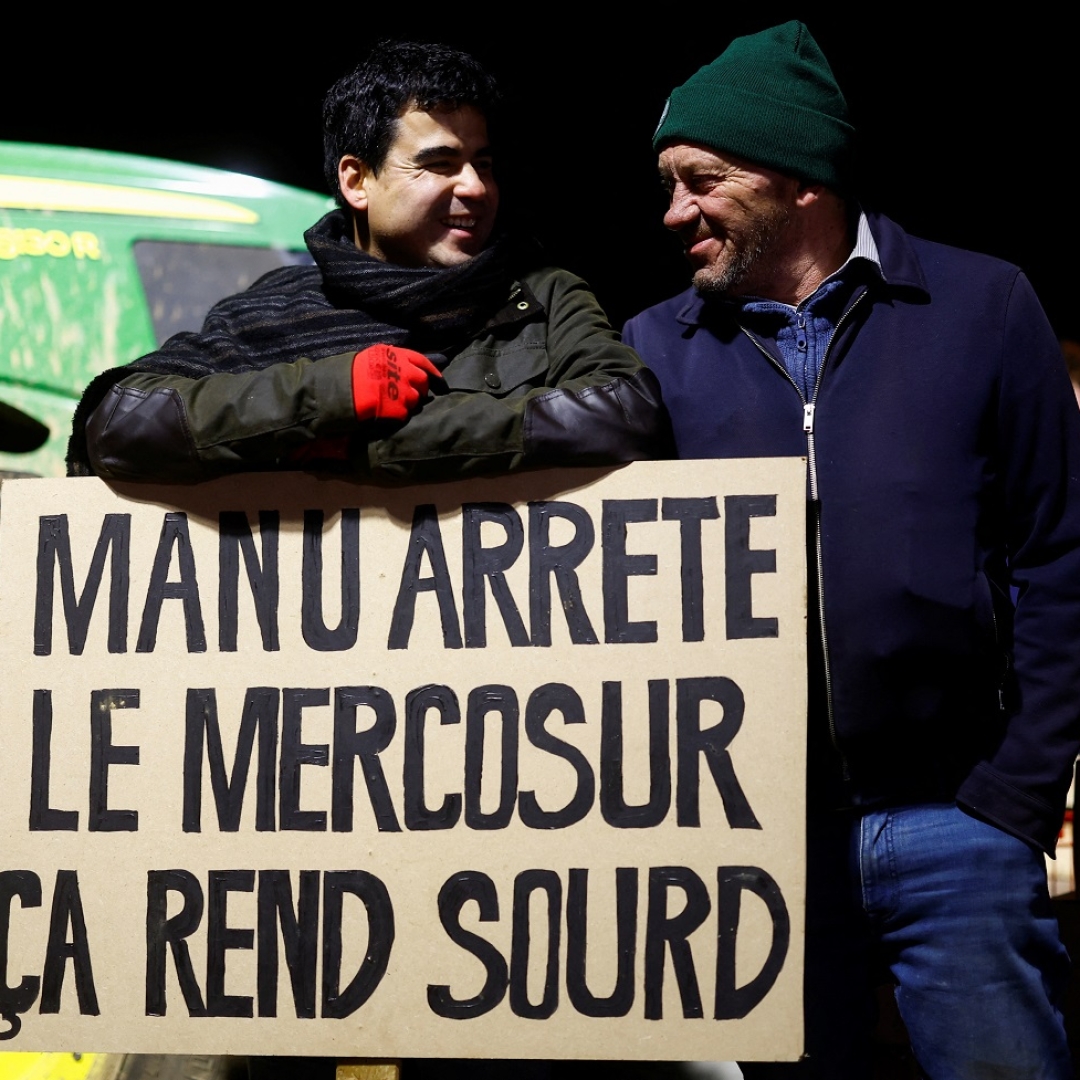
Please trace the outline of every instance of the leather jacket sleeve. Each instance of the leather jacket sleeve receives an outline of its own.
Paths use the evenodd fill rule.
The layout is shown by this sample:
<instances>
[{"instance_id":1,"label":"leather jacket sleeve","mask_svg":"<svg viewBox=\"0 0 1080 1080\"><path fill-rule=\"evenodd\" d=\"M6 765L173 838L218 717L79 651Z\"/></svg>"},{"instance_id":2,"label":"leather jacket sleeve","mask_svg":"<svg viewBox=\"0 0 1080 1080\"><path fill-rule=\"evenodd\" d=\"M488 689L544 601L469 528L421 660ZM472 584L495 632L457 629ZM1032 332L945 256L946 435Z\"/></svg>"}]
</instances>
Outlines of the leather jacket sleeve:
<instances>
[{"instance_id":1,"label":"leather jacket sleeve","mask_svg":"<svg viewBox=\"0 0 1080 1080\"><path fill-rule=\"evenodd\" d=\"M93 473L110 479L187 482L246 468L260 469L286 464L302 447L346 433L355 427L350 390L351 353L312 361L308 358L243 373L219 373L197 378L139 371L113 384L86 420L86 450Z\"/></svg>"},{"instance_id":2,"label":"leather jacket sleeve","mask_svg":"<svg viewBox=\"0 0 1080 1080\"><path fill-rule=\"evenodd\" d=\"M114 479L189 482L241 469L300 468L315 464L379 478L433 480L533 466L611 463L665 456L670 452L670 432L656 380L630 348L622 344L584 283L564 270L541 270L525 276L508 304L475 339L443 366L444 385L403 425L356 421L352 412L351 353L274 365L242 373L215 373L197 377L136 371L111 386L86 421L86 448L94 473Z\"/></svg>"}]
</instances>

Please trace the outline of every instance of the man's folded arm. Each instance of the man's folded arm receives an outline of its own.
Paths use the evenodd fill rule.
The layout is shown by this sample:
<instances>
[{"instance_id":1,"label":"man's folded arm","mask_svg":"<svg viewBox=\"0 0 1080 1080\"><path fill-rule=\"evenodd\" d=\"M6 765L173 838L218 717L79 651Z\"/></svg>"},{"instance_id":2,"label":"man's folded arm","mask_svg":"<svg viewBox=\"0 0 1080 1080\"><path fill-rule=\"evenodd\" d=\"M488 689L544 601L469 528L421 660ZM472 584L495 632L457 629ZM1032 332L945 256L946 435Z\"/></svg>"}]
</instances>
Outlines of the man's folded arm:
<instances>
[{"instance_id":1,"label":"man's folded arm","mask_svg":"<svg viewBox=\"0 0 1080 1080\"><path fill-rule=\"evenodd\" d=\"M456 390L431 398L403 428L368 443L368 467L376 474L420 481L521 468L586 464L612 464L673 456L673 438L657 380L633 350L621 342L586 283L570 273L554 270L538 273L528 294L546 311L545 384L502 396Z\"/></svg>"},{"instance_id":2,"label":"man's folded arm","mask_svg":"<svg viewBox=\"0 0 1080 1080\"><path fill-rule=\"evenodd\" d=\"M670 426L656 381L633 350L622 344L583 281L558 270L542 276L538 296L529 295L544 311L545 338L522 358L544 373L538 386L529 370L521 372L522 385L488 393L482 388L456 386L452 367L447 371L449 390L425 357L408 349L379 347L312 360L305 358L240 373L217 372L192 376L152 372L155 353L98 393L85 418L85 458L92 473L109 479L191 482L238 470L285 468L330 467L388 479L426 481L526 467L616 463L671 455ZM387 369L387 359L405 375L399 386L409 393L407 406L384 386L374 396L357 381L367 372Z\"/></svg>"},{"instance_id":3,"label":"man's folded arm","mask_svg":"<svg viewBox=\"0 0 1080 1080\"><path fill-rule=\"evenodd\" d=\"M347 437L357 424L351 391L352 352L313 361L305 358L243 373L215 373L196 378L137 371L114 383L86 420L86 455L93 473L110 479L190 482L236 470L280 467L312 442Z\"/></svg>"}]
</instances>

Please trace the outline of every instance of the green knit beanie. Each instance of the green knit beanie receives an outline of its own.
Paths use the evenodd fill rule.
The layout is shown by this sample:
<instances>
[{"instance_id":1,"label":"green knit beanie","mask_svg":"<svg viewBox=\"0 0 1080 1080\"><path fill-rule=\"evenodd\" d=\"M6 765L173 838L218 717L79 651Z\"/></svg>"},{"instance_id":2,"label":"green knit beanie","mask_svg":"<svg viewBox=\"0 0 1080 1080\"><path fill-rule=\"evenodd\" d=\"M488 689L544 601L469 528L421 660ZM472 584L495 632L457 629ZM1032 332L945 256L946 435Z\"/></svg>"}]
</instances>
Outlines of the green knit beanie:
<instances>
[{"instance_id":1,"label":"green knit beanie","mask_svg":"<svg viewBox=\"0 0 1080 1080\"><path fill-rule=\"evenodd\" d=\"M758 164L843 191L850 183L854 136L847 106L827 60L803 22L791 21L752 35L736 38L715 61L699 70L670 95L653 138L654 150L675 142L698 142Z\"/></svg>"}]
</instances>

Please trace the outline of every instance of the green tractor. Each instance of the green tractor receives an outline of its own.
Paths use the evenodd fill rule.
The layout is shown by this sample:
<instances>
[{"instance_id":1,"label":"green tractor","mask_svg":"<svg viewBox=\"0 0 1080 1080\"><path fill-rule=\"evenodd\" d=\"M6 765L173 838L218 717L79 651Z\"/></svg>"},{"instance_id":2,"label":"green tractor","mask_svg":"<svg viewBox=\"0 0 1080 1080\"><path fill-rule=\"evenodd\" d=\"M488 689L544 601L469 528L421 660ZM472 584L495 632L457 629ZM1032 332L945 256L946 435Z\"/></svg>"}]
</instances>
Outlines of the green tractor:
<instances>
[{"instance_id":1,"label":"green tractor","mask_svg":"<svg viewBox=\"0 0 1080 1080\"><path fill-rule=\"evenodd\" d=\"M62 476L71 416L83 389L97 373L140 357L180 330L197 330L214 301L247 287L264 273L283 265L309 261L302 233L333 205L329 197L236 173L170 161L86 149L0 142L0 475Z\"/></svg>"}]
</instances>

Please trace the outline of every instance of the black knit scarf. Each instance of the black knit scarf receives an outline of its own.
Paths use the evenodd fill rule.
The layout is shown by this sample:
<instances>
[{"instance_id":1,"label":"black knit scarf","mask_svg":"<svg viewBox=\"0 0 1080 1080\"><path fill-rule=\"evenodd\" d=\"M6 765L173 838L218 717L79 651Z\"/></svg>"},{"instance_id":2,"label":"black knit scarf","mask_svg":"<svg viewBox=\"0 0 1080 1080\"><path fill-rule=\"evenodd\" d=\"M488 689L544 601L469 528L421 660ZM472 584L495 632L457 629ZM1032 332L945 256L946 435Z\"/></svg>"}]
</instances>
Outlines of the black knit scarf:
<instances>
[{"instance_id":1,"label":"black knit scarf","mask_svg":"<svg viewBox=\"0 0 1080 1080\"><path fill-rule=\"evenodd\" d=\"M417 338L429 338L437 346L475 331L506 299L511 275L509 267L510 242L503 238L474 258L449 268L405 267L383 262L356 249L343 214L333 211L304 234L307 245L320 270L327 299L337 308L349 308L365 314L372 322L391 334L402 331Z\"/></svg>"}]
</instances>

